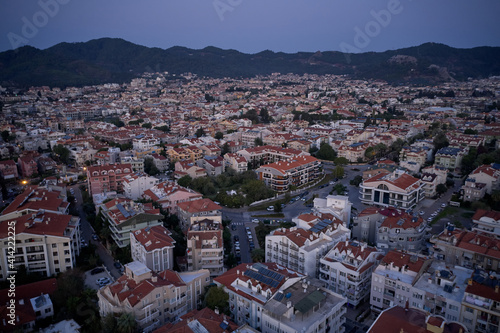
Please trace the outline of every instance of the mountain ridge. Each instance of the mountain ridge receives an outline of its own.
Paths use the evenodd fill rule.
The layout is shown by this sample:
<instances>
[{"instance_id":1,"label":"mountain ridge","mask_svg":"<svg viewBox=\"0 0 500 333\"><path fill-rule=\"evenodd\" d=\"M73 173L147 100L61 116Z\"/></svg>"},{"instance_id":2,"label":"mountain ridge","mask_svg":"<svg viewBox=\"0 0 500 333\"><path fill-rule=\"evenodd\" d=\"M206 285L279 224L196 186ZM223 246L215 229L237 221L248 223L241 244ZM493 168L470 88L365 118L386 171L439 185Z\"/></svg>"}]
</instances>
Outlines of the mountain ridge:
<instances>
[{"instance_id":1,"label":"mountain ridge","mask_svg":"<svg viewBox=\"0 0 500 333\"><path fill-rule=\"evenodd\" d=\"M172 74L195 73L201 76L218 77L250 77L269 74L274 72L304 74L344 74L356 79L381 79L393 84L425 83L430 84L456 80L462 81L468 78L482 78L500 74L500 47L485 46L466 49L460 49L437 43L427 43L402 49L351 54L347 54L337 51L326 51L287 53L267 50L250 54L231 49L226 50L212 46L208 46L202 49L192 49L180 46L175 46L165 49L138 45L119 38L101 38L83 42L70 43L64 42L42 50L29 46L0 53L0 86L19 86L23 87L44 85L65 87L98 84L114 82L118 83L125 82L145 72L158 71L167 71Z\"/></svg>"}]
</instances>

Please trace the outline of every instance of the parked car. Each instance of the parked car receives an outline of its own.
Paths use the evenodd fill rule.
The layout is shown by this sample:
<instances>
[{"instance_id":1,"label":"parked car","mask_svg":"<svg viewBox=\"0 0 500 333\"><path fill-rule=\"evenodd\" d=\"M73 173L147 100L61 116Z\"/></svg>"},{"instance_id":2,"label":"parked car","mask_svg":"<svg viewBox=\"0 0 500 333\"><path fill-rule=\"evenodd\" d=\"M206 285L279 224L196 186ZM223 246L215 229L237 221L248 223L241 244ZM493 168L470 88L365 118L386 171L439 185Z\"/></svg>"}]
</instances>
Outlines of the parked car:
<instances>
[{"instance_id":1,"label":"parked car","mask_svg":"<svg viewBox=\"0 0 500 333\"><path fill-rule=\"evenodd\" d=\"M110 279L106 277L106 278L97 284L101 287L102 287L111 283L111 280Z\"/></svg>"},{"instance_id":2,"label":"parked car","mask_svg":"<svg viewBox=\"0 0 500 333\"><path fill-rule=\"evenodd\" d=\"M118 262L114 262L114 264L113 264L115 268L119 269L123 266Z\"/></svg>"},{"instance_id":3,"label":"parked car","mask_svg":"<svg viewBox=\"0 0 500 333\"><path fill-rule=\"evenodd\" d=\"M93 234L92 237L93 240L96 241L98 240L98 236L95 234Z\"/></svg>"},{"instance_id":4,"label":"parked car","mask_svg":"<svg viewBox=\"0 0 500 333\"><path fill-rule=\"evenodd\" d=\"M103 277L98 279L97 278L96 283L99 285L107 281L109 281L109 278L107 277Z\"/></svg>"},{"instance_id":5,"label":"parked car","mask_svg":"<svg viewBox=\"0 0 500 333\"><path fill-rule=\"evenodd\" d=\"M259 219L255 219L257 218L251 220L253 221L251 222L255 223L259 223L260 222Z\"/></svg>"},{"instance_id":6,"label":"parked car","mask_svg":"<svg viewBox=\"0 0 500 333\"><path fill-rule=\"evenodd\" d=\"M236 226L237 225L231 224L231 230L235 231L237 229Z\"/></svg>"},{"instance_id":7,"label":"parked car","mask_svg":"<svg viewBox=\"0 0 500 333\"><path fill-rule=\"evenodd\" d=\"M99 273L104 272L104 268L102 267L97 267L93 269L92 269L90 273L92 274L90 275L95 275Z\"/></svg>"},{"instance_id":8,"label":"parked car","mask_svg":"<svg viewBox=\"0 0 500 333\"><path fill-rule=\"evenodd\" d=\"M274 206L269 206L267 209L267 211L274 211Z\"/></svg>"},{"instance_id":9,"label":"parked car","mask_svg":"<svg viewBox=\"0 0 500 333\"><path fill-rule=\"evenodd\" d=\"M443 208L447 207L447 204L446 203L442 203L441 206Z\"/></svg>"},{"instance_id":10,"label":"parked car","mask_svg":"<svg viewBox=\"0 0 500 333\"><path fill-rule=\"evenodd\" d=\"M235 242L238 241L239 241L239 236L235 235L234 234L233 239Z\"/></svg>"}]
</instances>

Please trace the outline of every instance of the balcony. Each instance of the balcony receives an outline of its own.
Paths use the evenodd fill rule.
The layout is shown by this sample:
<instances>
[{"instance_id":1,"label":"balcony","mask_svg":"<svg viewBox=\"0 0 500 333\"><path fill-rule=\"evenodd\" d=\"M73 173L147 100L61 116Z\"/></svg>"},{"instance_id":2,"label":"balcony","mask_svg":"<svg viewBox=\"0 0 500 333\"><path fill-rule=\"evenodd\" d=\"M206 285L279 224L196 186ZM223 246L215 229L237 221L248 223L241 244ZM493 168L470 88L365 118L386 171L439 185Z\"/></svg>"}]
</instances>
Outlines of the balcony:
<instances>
[{"instance_id":1,"label":"balcony","mask_svg":"<svg viewBox=\"0 0 500 333\"><path fill-rule=\"evenodd\" d=\"M40 253L44 252L44 250L43 246L30 246L32 247L27 247L26 249L26 253Z\"/></svg>"}]
</instances>

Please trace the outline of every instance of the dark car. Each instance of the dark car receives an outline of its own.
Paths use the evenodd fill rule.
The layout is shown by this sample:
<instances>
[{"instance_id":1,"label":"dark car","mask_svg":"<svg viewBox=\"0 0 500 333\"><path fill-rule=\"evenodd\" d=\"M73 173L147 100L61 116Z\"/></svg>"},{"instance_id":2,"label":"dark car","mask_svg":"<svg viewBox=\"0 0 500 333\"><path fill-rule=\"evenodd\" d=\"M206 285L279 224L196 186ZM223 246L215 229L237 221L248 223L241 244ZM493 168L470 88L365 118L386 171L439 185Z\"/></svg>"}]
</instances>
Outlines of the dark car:
<instances>
[{"instance_id":1,"label":"dark car","mask_svg":"<svg viewBox=\"0 0 500 333\"><path fill-rule=\"evenodd\" d=\"M91 275L94 275L99 273L104 272L104 268L100 267L97 267L91 270Z\"/></svg>"},{"instance_id":2,"label":"dark car","mask_svg":"<svg viewBox=\"0 0 500 333\"><path fill-rule=\"evenodd\" d=\"M236 231L234 230L238 230L237 229L236 225L232 224L231 225L231 230Z\"/></svg>"},{"instance_id":3,"label":"dark car","mask_svg":"<svg viewBox=\"0 0 500 333\"><path fill-rule=\"evenodd\" d=\"M114 264L113 264L115 268L120 269L121 268L121 264L118 262L114 262Z\"/></svg>"},{"instance_id":4,"label":"dark car","mask_svg":"<svg viewBox=\"0 0 500 333\"><path fill-rule=\"evenodd\" d=\"M239 236L235 235L233 237L234 241L239 241Z\"/></svg>"}]
</instances>

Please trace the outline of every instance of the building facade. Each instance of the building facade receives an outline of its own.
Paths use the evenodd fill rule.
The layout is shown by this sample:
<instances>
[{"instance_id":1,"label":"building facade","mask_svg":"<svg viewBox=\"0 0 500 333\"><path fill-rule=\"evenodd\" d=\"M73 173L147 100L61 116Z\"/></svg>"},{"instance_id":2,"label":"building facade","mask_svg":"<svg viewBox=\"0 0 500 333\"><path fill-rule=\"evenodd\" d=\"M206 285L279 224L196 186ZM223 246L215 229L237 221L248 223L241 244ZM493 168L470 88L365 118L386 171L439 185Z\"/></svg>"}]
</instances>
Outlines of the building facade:
<instances>
[{"instance_id":1,"label":"building facade","mask_svg":"<svg viewBox=\"0 0 500 333\"><path fill-rule=\"evenodd\" d=\"M165 270L172 270L174 265L174 252L175 240L170 236L171 234L169 230L162 225L157 225L159 226L148 227L131 232L130 236L131 254L133 260L143 263L147 267L154 272L159 272Z\"/></svg>"},{"instance_id":2,"label":"building facade","mask_svg":"<svg viewBox=\"0 0 500 333\"><path fill-rule=\"evenodd\" d=\"M194 222L187 231L187 263L189 271L194 270L205 269L209 270L211 278L221 275L224 271L224 247L222 234L223 228L221 223L207 219Z\"/></svg>"}]
</instances>

